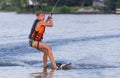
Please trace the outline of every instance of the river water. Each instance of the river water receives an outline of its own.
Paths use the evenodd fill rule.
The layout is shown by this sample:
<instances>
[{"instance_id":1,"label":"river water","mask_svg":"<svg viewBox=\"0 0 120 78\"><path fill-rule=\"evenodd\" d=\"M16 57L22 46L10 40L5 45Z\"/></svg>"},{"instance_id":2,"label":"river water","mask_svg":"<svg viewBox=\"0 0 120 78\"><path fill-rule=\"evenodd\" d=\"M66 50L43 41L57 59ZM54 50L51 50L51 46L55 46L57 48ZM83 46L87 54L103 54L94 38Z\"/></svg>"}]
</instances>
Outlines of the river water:
<instances>
[{"instance_id":1,"label":"river water","mask_svg":"<svg viewBox=\"0 0 120 78\"><path fill-rule=\"evenodd\" d=\"M52 46L54 56L56 61L63 61L72 62L72 68L69 70L57 70L53 72L51 78L116 78L120 78L120 15L111 14L111 15L107 14L107 15L102 14L102 15L97 14L87 15L82 14L78 15L70 14L55 14L57 15L53 15L53 19L54 25L52 28L47 28L45 33L43 42L44 42ZM30 74L32 73L43 72L42 63L42 53L35 49L30 47L28 44L28 36L30 32L31 27L34 20L36 18L34 14L17 14L13 12L8 13L4 12L0 12L0 78L42 78L40 77L35 77ZM52 72L50 71L52 70L48 69L48 73ZM47 78L50 78L48 75Z\"/></svg>"}]
</instances>

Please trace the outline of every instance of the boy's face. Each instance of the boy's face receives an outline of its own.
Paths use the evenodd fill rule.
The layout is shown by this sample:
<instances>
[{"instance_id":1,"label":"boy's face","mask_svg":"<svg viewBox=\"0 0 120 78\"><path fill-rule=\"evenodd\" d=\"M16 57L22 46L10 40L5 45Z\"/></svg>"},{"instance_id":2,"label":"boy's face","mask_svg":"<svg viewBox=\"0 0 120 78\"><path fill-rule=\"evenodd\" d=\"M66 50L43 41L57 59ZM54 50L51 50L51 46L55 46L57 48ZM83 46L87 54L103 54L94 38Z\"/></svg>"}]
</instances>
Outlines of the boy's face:
<instances>
[{"instance_id":1,"label":"boy's face","mask_svg":"<svg viewBox=\"0 0 120 78\"><path fill-rule=\"evenodd\" d=\"M38 20L43 21L45 18L45 14L40 14L37 16Z\"/></svg>"}]
</instances>

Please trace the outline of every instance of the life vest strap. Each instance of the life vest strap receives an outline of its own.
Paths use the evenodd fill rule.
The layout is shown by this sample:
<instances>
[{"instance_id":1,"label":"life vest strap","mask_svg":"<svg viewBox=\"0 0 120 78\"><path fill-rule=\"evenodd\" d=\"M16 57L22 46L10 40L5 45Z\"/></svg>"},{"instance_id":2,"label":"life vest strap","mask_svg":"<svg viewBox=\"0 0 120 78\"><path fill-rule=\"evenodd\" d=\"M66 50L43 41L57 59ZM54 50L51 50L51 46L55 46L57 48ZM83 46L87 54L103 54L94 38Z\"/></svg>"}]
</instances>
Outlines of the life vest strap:
<instances>
[{"instance_id":1,"label":"life vest strap","mask_svg":"<svg viewBox=\"0 0 120 78\"><path fill-rule=\"evenodd\" d=\"M39 49L39 41L37 41L37 49Z\"/></svg>"}]
</instances>

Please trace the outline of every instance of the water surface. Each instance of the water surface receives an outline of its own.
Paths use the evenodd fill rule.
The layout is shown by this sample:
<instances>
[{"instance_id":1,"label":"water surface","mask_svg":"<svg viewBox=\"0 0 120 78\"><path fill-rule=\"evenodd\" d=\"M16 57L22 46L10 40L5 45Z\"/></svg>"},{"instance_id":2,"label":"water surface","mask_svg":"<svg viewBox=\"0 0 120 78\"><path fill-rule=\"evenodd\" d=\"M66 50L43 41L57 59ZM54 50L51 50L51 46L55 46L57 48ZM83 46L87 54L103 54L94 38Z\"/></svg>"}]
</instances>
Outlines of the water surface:
<instances>
[{"instance_id":1,"label":"water surface","mask_svg":"<svg viewBox=\"0 0 120 78\"><path fill-rule=\"evenodd\" d=\"M120 15L98 15L100 14L94 15L83 15L85 14L79 15L70 14L66 15L62 14L56 14L58 15L53 15L54 26L51 28L47 28L45 33L43 42L44 42L52 46L54 55L56 61L63 61L72 62L73 69L69 70L59 70L55 71L52 78L105 78L120 78L120 28L120 24L119 19L120 21ZM0 78L30 78L32 77L30 73L41 72L42 72L42 53L35 49L30 47L28 44L28 35L29 35L32 24L35 18L35 14L17 14L12 12L10 13L0 12L0 30L1 28L0 35Z\"/></svg>"}]
</instances>

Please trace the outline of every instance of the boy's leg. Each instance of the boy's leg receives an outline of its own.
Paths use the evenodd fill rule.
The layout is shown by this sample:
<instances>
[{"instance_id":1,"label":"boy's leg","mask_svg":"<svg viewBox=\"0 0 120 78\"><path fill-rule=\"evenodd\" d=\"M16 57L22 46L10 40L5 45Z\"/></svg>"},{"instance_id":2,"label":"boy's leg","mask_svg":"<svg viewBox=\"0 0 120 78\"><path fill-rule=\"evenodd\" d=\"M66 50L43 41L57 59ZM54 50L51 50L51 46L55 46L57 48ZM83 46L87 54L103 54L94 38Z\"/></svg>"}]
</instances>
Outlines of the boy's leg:
<instances>
[{"instance_id":1,"label":"boy's leg","mask_svg":"<svg viewBox=\"0 0 120 78\"><path fill-rule=\"evenodd\" d=\"M44 67L47 67L47 54L45 54L44 53L43 58Z\"/></svg>"},{"instance_id":2,"label":"boy's leg","mask_svg":"<svg viewBox=\"0 0 120 78\"><path fill-rule=\"evenodd\" d=\"M40 50L44 52L46 54L47 54L54 68L56 68L57 67L55 62L54 59L52 52L52 48L44 43L40 42L39 43L39 50ZM32 46L36 48L37 48L37 42L34 42ZM44 50L45 51L43 51L43 50ZM46 56L45 57L46 59Z\"/></svg>"},{"instance_id":3,"label":"boy's leg","mask_svg":"<svg viewBox=\"0 0 120 78\"><path fill-rule=\"evenodd\" d=\"M54 59L52 52L52 48L44 43L40 42L39 43L39 49L41 50L42 49L46 50L47 53L44 54L47 54L54 68L56 68L57 67L55 62Z\"/></svg>"},{"instance_id":4,"label":"boy's leg","mask_svg":"<svg viewBox=\"0 0 120 78\"><path fill-rule=\"evenodd\" d=\"M46 53L47 53L46 50L42 49L41 51L44 53L43 56L43 62L44 68L47 67L47 59L48 57Z\"/></svg>"}]
</instances>

